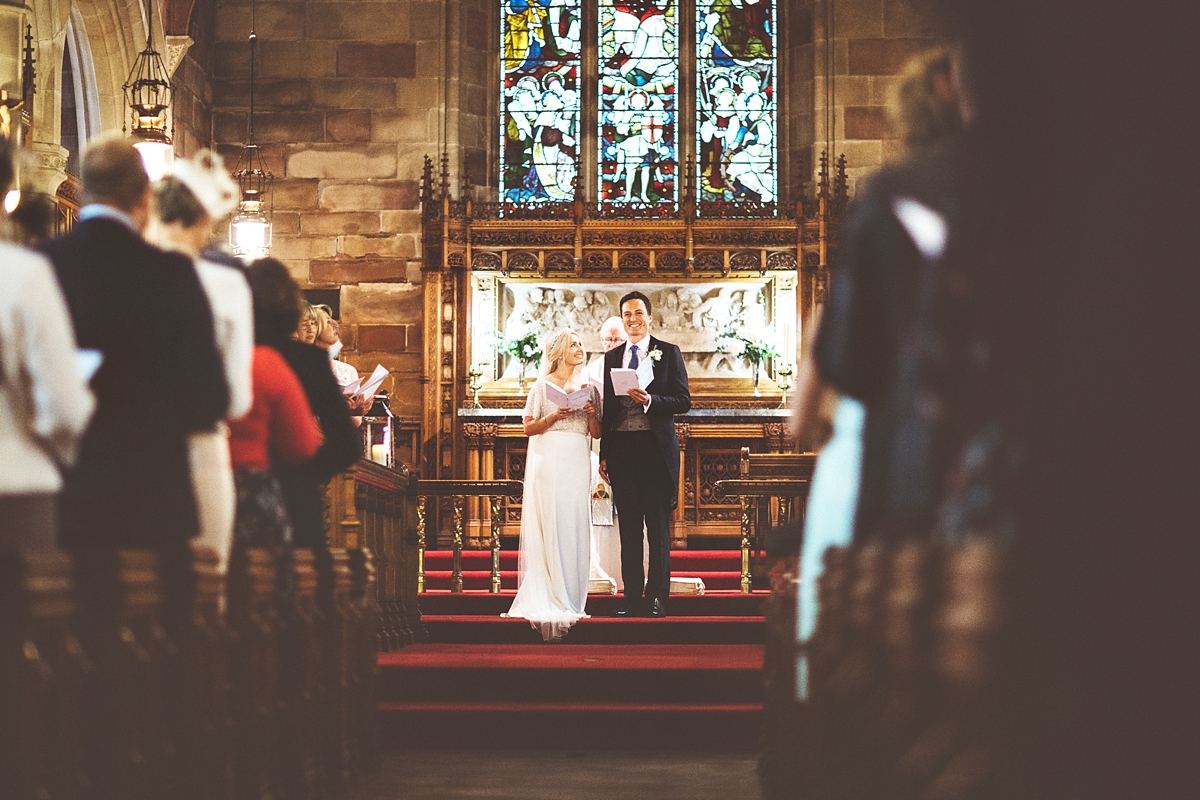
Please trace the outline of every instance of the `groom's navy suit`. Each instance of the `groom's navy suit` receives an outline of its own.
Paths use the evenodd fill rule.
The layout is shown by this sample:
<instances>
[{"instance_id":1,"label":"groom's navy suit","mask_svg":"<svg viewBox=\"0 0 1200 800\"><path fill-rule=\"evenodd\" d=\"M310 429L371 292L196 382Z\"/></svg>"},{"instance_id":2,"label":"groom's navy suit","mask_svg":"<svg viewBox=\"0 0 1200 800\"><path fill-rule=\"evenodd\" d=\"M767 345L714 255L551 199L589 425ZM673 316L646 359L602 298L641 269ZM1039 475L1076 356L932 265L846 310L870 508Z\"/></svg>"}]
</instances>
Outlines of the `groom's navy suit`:
<instances>
[{"instance_id":1,"label":"groom's navy suit","mask_svg":"<svg viewBox=\"0 0 1200 800\"><path fill-rule=\"evenodd\" d=\"M665 610L670 588L669 546L669 515L677 503L679 479L679 446L674 425L674 415L688 413L691 405L687 376L680 348L650 336L639 342L639 354L643 360L657 350L662 356L653 362L653 380L645 389L652 399L645 415L649 430L618 430L623 411L612 384L611 370L624 364L628 343L612 349L605 355L604 402L600 456L606 463L619 520L625 603L630 607L641 600L643 581L648 604L658 599ZM643 577L642 556L643 524L649 542L649 574Z\"/></svg>"}]
</instances>

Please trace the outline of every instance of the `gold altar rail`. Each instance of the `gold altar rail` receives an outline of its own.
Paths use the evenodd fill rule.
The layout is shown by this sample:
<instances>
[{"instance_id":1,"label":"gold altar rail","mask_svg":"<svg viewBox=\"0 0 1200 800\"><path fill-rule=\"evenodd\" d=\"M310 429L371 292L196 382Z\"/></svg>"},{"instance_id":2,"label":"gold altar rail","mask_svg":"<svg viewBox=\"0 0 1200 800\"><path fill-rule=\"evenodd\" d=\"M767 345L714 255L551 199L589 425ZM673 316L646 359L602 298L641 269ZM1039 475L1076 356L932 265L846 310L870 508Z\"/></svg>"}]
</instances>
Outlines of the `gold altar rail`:
<instances>
[{"instance_id":1,"label":"gold altar rail","mask_svg":"<svg viewBox=\"0 0 1200 800\"><path fill-rule=\"evenodd\" d=\"M739 479L728 479L715 482L714 488L719 495L739 496L741 509L742 591L748 593L752 589L751 550L758 552L763 546L761 529L778 525L793 519L802 520L808 488L816 463L816 453L752 453L747 446L740 450L739 467ZM758 498L767 498L770 502L766 509L759 509Z\"/></svg>"},{"instance_id":2,"label":"gold altar rail","mask_svg":"<svg viewBox=\"0 0 1200 800\"><path fill-rule=\"evenodd\" d=\"M451 497L453 505L453 568L451 580L451 592L459 593L463 592L463 582L461 558L464 541L464 506L467 497L486 497L490 498L491 522L491 574L490 593L500 593L500 499L505 496L516 497L523 492L523 482L508 480L416 480L414 489L417 499L417 591L422 594L425 590L426 509L428 497Z\"/></svg>"},{"instance_id":3,"label":"gold altar rail","mask_svg":"<svg viewBox=\"0 0 1200 800\"><path fill-rule=\"evenodd\" d=\"M750 593L752 589L751 552L762 549L762 536L757 504L758 498L777 498L796 497L802 502L807 493L809 480L800 478L741 478L720 480L713 486L720 496L739 496L741 509L741 574L740 585L742 593ZM777 524L789 521L793 515L788 510L790 503L779 503ZM798 511L794 515L798 520L803 514Z\"/></svg>"}]
</instances>

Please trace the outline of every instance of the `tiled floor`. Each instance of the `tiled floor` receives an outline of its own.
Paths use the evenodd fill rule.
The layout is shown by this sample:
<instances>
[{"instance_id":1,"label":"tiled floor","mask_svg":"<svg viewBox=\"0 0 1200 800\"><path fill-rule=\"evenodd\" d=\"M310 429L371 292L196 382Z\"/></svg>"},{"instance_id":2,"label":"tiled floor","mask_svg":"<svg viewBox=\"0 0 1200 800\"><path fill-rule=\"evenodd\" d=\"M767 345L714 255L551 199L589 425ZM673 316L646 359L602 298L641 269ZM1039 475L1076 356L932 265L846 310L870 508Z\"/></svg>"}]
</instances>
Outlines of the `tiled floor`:
<instances>
[{"instance_id":1,"label":"tiled floor","mask_svg":"<svg viewBox=\"0 0 1200 800\"><path fill-rule=\"evenodd\" d=\"M363 800L457 800L461 798L483 798L509 800L759 800L755 755L708 753L638 755L619 753L472 753L416 752L405 755L385 755L382 771L364 784L357 797Z\"/></svg>"}]
</instances>

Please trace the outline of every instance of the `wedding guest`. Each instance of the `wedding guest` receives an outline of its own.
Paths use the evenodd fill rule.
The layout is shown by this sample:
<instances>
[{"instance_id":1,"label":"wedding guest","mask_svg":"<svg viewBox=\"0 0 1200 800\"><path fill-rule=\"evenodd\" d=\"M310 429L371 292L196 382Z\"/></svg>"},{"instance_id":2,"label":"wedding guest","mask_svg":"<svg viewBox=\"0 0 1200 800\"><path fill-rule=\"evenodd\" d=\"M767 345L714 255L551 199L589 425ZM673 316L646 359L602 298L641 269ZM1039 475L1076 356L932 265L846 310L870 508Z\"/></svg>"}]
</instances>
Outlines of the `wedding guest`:
<instances>
[{"instance_id":1,"label":"wedding guest","mask_svg":"<svg viewBox=\"0 0 1200 800\"><path fill-rule=\"evenodd\" d=\"M157 553L162 575L164 619L170 629L186 615L186 580L183 575L191 560L189 541L200 532L189 464L189 435L211 429L229 413L229 395L223 361L216 345L211 310L191 260L182 254L165 252L147 243L141 236L150 216L151 188L139 154L128 140L112 138L93 143L83 158L81 216L71 232L46 244L70 311L79 346L100 351L104 359L91 383L97 402L95 417L83 440L78 464L66 474L61 498L59 543L68 547L95 546L149 548Z\"/></svg>"},{"instance_id":2,"label":"wedding guest","mask_svg":"<svg viewBox=\"0 0 1200 800\"><path fill-rule=\"evenodd\" d=\"M340 388L344 389L359 379L358 371L351 364L338 360L343 345L340 339L340 322L334 318L330 307L324 304L313 306L317 316L317 333L314 343L329 353L331 368ZM347 403L351 411L356 427L361 426L363 416L370 408L374 398L366 398L360 394L346 395Z\"/></svg>"},{"instance_id":3,"label":"wedding guest","mask_svg":"<svg viewBox=\"0 0 1200 800\"><path fill-rule=\"evenodd\" d=\"M319 321L316 308L311 304L301 299L301 316L292 335L293 340L308 344L314 344L319 330Z\"/></svg>"},{"instance_id":4,"label":"wedding guest","mask_svg":"<svg viewBox=\"0 0 1200 800\"><path fill-rule=\"evenodd\" d=\"M261 338L254 348L252 370L253 404L245 416L230 423L229 449L236 489L236 513L233 531L233 545L238 548L263 548L271 551L280 570L279 593L281 602L286 604L291 596L294 531L275 470L283 464L299 464L310 460L319 449L321 433L299 380L278 351L260 342ZM301 310L285 284L259 280L254 298L256 316L263 319L293 317L286 327L293 328Z\"/></svg>"},{"instance_id":5,"label":"wedding guest","mask_svg":"<svg viewBox=\"0 0 1200 800\"><path fill-rule=\"evenodd\" d=\"M247 275L255 300L256 341L277 350L299 379L321 430L322 444L313 458L303 463L291 465L273 462L293 529L295 547L318 549L327 547L323 511L323 491L328 480L355 462L362 454L361 439L351 420L349 411L330 368L327 353L314 345L292 339L297 327L297 310L306 306L299 288L282 263L271 257L250 264Z\"/></svg>"},{"instance_id":6,"label":"wedding guest","mask_svg":"<svg viewBox=\"0 0 1200 800\"><path fill-rule=\"evenodd\" d=\"M219 155L203 150L193 159L175 160L170 173L155 184L156 224L151 226L150 240L167 250L181 253L191 258L212 311L217 346L222 356L230 400L226 419L241 418L251 407L251 361L254 337L250 290L241 271L203 258L200 251L209 243L213 223L224 218L237 207L238 188L226 171ZM232 539L235 508L235 487L229 452L228 428L220 422L211 430L195 433L190 438L190 465L201 529L199 541L219 552L221 571L226 567Z\"/></svg>"},{"instance_id":7,"label":"wedding guest","mask_svg":"<svg viewBox=\"0 0 1200 800\"><path fill-rule=\"evenodd\" d=\"M49 547L54 545L57 495L63 485L59 469L69 467L75 462L78 444L91 417L96 401L77 368L74 336L67 308L50 264L40 255L9 243L0 243L0 282L5 288L0 294L0 550L16 546ZM0 196L6 191L14 178L9 140L0 138Z\"/></svg>"}]
</instances>

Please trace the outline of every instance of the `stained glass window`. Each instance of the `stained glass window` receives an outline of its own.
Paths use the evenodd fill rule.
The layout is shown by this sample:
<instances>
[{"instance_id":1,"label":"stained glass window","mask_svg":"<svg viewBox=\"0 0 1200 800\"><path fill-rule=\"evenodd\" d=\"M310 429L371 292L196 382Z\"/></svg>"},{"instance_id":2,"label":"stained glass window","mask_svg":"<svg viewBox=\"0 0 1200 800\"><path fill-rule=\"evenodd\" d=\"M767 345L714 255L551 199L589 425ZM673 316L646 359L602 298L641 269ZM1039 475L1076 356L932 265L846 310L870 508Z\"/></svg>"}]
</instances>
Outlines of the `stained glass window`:
<instances>
[{"instance_id":1,"label":"stained glass window","mask_svg":"<svg viewBox=\"0 0 1200 800\"><path fill-rule=\"evenodd\" d=\"M678 175L677 152L678 19L675 0L599 0L599 81L598 106L599 166L598 194L601 204L676 204L678 199Z\"/></svg>"},{"instance_id":2,"label":"stained glass window","mask_svg":"<svg viewBox=\"0 0 1200 800\"><path fill-rule=\"evenodd\" d=\"M580 68L581 0L506 0L503 6L501 28L502 65L500 154L501 158L501 201L527 203L571 201L578 170L580 95L579 86Z\"/></svg>"},{"instance_id":3,"label":"stained glass window","mask_svg":"<svg viewBox=\"0 0 1200 800\"><path fill-rule=\"evenodd\" d=\"M773 203L777 196L776 180L775 22L773 0L699 0L696 11L697 97L697 200Z\"/></svg>"}]
</instances>

